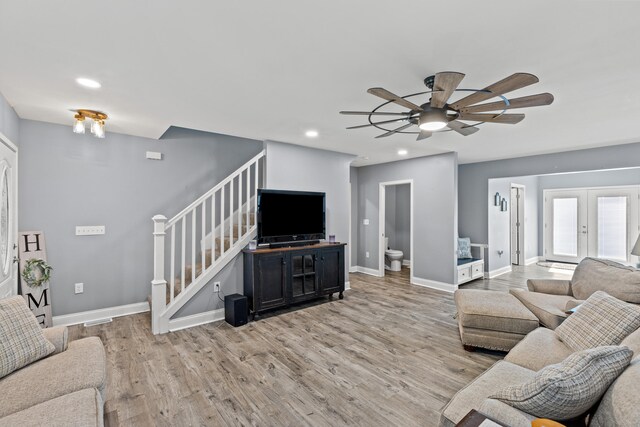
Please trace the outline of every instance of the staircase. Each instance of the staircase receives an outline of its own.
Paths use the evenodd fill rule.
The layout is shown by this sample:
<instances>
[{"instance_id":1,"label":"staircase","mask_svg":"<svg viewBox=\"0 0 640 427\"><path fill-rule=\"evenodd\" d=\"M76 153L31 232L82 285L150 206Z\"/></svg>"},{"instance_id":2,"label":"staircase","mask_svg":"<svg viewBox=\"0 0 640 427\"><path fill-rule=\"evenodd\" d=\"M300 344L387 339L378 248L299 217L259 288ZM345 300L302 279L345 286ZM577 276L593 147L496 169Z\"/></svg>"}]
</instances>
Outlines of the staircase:
<instances>
[{"instance_id":1,"label":"staircase","mask_svg":"<svg viewBox=\"0 0 640 427\"><path fill-rule=\"evenodd\" d=\"M154 215L154 271L150 304L152 321L152 330L154 334L167 333L171 328L172 316L192 298L232 260L233 260L256 234L257 192L263 182L261 175L264 169L264 151L262 151L175 216L169 220L163 215Z\"/></svg>"}]
</instances>

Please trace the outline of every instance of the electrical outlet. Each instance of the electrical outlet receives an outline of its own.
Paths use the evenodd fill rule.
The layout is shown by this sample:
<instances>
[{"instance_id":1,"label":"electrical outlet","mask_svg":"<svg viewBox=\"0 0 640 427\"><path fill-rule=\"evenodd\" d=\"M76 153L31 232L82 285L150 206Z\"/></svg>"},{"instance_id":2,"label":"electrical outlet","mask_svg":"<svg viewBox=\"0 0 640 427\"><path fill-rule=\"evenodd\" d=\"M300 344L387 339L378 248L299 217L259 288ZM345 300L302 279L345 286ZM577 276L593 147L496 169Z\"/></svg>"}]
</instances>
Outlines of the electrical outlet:
<instances>
[{"instance_id":1,"label":"electrical outlet","mask_svg":"<svg viewBox=\"0 0 640 427\"><path fill-rule=\"evenodd\" d=\"M83 293L83 283L76 283L75 286L75 294L79 294Z\"/></svg>"},{"instance_id":2,"label":"electrical outlet","mask_svg":"<svg viewBox=\"0 0 640 427\"><path fill-rule=\"evenodd\" d=\"M214 282L214 293L219 293L220 291L220 284L222 283L218 282Z\"/></svg>"},{"instance_id":3,"label":"electrical outlet","mask_svg":"<svg viewBox=\"0 0 640 427\"><path fill-rule=\"evenodd\" d=\"M369 258L370 257L370 253L367 251L365 254L366 258Z\"/></svg>"}]
</instances>

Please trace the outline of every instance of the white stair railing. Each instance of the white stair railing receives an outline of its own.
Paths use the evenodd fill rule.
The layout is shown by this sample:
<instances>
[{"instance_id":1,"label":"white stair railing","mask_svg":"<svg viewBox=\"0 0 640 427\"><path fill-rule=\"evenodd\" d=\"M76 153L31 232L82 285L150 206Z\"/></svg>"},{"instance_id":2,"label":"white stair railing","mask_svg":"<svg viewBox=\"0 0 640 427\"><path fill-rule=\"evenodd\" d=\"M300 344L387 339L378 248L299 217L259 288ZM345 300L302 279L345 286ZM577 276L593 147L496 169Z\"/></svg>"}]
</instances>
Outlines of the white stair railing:
<instances>
[{"instance_id":1,"label":"white stair railing","mask_svg":"<svg viewBox=\"0 0 640 427\"><path fill-rule=\"evenodd\" d=\"M238 255L256 233L257 201L257 191L261 182L260 174L264 172L263 161L266 152L262 151L230 175L169 220L164 215L157 215L152 218L154 223L154 272L151 297L152 330L154 334L167 333L170 329L171 317L219 272L230 261ZM169 246L170 250L166 252L165 246ZM208 242L205 247L201 242Z\"/></svg>"}]
</instances>

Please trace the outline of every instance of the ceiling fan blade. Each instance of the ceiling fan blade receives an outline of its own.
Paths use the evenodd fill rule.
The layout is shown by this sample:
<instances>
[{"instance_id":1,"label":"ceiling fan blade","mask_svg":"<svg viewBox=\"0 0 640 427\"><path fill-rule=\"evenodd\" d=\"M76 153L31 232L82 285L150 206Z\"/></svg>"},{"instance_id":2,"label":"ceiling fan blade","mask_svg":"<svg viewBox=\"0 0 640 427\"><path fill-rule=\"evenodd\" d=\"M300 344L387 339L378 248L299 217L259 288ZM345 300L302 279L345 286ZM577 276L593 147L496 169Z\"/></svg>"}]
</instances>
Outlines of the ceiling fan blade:
<instances>
[{"instance_id":1,"label":"ceiling fan blade","mask_svg":"<svg viewBox=\"0 0 640 427\"><path fill-rule=\"evenodd\" d=\"M412 123L409 123L393 130L387 132L383 134L377 136L374 138L381 138L386 137L401 131L413 125Z\"/></svg>"},{"instance_id":2,"label":"ceiling fan blade","mask_svg":"<svg viewBox=\"0 0 640 427\"><path fill-rule=\"evenodd\" d=\"M376 125L397 122L405 121L407 119L403 118L399 118L399 119L388 120L379 122L375 122L374 124L369 123L369 124L353 126L352 127L348 127L345 129L355 129L373 126Z\"/></svg>"},{"instance_id":3,"label":"ceiling fan blade","mask_svg":"<svg viewBox=\"0 0 640 427\"><path fill-rule=\"evenodd\" d=\"M473 121L484 122L497 123L510 124L514 124L518 123L524 119L525 115L523 114L483 114L461 113L458 119L460 120Z\"/></svg>"},{"instance_id":4,"label":"ceiling fan blade","mask_svg":"<svg viewBox=\"0 0 640 427\"><path fill-rule=\"evenodd\" d=\"M541 94L533 95L511 99L507 107L503 101L500 101L461 108L461 113L472 113L489 111L504 110L537 106L550 105L554 100L553 94L548 93Z\"/></svg>"},{"instance_id":5,"label":"ceiling fan blade","mask_svg":"<svg viewBox=\"0 0 640 427\"><path fill-rule=\"evenodd\" d=\"M367 92L371 94L379 97L388 101L390 101L409 109L414 110L421 110L423 109L419 106L396 95L382 88L370 88Z\"/></svg>"},{"instance_id":6,"label":"ceiling fan blade","mask_svg":"<svg viewBox=\"0 0 640 427\"><path fill-rule=\"evenodd\" d=\"M400 116L406 116L410 115L410 112L399 113L393 112L375 112L353 111L340 111L340 114L347 115L379 115Z\"/></svg>"},{"instance_id":7,"label":"ceiling fan blade","mask_svg":"<svg viewBox=\"0 0 640 427\"><path fill-rule=\"evenodd\" d=\"M476 127L467 125L461 122L454 120L447 123L447 127L451 129L464 136L467 136L472 134L480 130Z\"/></svg>"},{"instance_id":8,"label":"ceiling fan blade","mask_svg":"<svg viewBox=\"0 0 640 427\"><path fill-rule=\"evenodd\" d=\"M440 72L435 75L434 85L431 100L431 107L442 108L446 103L446 102L453 93L465 76L465 74L456 72Z\"/></svg>"},{"instance_id":9,"label":"ceiling fan blade","mask_svg":"<svg viewBox=\"0 0 640 427\"><path fill-rule=\"evenodd\" d=\"M428 131L421 130L416 140L418 141L424 139L428 138L432 136L432 132Z\"/></svg>"},{"instance_id":10,"label":"ceiling fan blade","mask_svg":"<svg viewBox=\"0 0 640 427\"><path fill-rule=\"evenodd\" d=\"M522 88L538 82L539 80L536 76L526 73L516 73L483 89L483 91L478 91L450 105L455 110L459 110L464 107L475 104L502 94Z\"/></svg>"}]
</instances>

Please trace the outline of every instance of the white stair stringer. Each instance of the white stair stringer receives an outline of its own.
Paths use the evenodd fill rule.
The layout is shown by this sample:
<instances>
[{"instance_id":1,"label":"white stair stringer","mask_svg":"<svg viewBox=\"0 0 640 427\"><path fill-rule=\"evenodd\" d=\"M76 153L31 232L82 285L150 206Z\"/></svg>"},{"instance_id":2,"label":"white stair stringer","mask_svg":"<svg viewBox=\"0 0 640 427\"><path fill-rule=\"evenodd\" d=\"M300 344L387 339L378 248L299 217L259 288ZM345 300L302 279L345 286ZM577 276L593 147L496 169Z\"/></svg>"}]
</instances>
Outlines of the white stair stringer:
<instances>
[{"instance_id":1,"label":"white stair stringer","mask_svg":"<svg viewBox=\"0 0 640 427\"><path fill-rule=\"evenodd\" d=\"M170 323L170 318L196 294L222 270L226 265L239 255L243 248L247 246L250 240L254 239L257 235L257 231L254 225L251 230L237 242L234 242L233 246L228 250L210 266L188 286L174 299L172 304L167 307L163 312L158 315L163 323Z\"/></svg>"}]
</instances>

